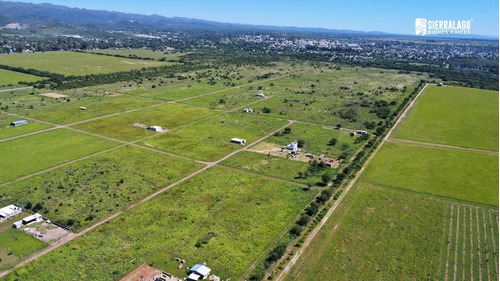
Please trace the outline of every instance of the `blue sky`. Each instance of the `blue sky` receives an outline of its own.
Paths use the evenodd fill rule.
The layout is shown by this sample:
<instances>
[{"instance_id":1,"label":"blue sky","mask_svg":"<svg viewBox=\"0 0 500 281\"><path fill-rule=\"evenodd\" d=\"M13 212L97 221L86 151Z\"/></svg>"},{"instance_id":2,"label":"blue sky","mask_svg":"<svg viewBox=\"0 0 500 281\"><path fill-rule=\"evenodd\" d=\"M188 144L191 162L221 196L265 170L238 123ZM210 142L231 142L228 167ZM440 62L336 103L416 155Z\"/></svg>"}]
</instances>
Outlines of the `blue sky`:
<instances>
[{"instance_id":1,"label":"blue sky","mask_svg":"<svg viewBox=\"0 0 500 281\"><path fill-rule=\"evenodd\" d=\"M415 18L420 17L436 20L472 20L471 33L498 37L499 31L499 1L493 0L408 0L382 0L378 1L358 0L345 1L333 0L256 0L248 1L226 0L168 0L164 1L144 0L87 0L83 1L71 0L21 0L20 2L42 3L44 2L72 7L144 14L156 14L171 17L176 16L234 23L306 27L319 27L337 29L347 29L363 31L379 31L402 34L414 34Z\"/></svg>"}]
</instances>

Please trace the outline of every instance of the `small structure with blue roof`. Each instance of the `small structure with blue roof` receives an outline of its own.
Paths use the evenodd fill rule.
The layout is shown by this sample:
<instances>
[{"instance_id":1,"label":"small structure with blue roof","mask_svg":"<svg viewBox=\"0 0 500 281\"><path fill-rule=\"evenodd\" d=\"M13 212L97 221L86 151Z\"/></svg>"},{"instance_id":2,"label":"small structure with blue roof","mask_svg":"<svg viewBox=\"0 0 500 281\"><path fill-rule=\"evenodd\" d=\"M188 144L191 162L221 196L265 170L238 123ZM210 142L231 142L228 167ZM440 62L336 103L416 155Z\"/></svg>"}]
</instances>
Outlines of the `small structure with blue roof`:
<instances>
[{"instance_id":1,"label":"small structure with blue roof","mask_svg":"<svg viewBox=\"0 0 500 281\"><path fill-rule=\"evenodd\" d=\"M26 120L18 120L20 121L15 121L10 123L10 125L16 127L16 126L27 125L28 123L28 121Z\"/></svg>"}]
</instances>

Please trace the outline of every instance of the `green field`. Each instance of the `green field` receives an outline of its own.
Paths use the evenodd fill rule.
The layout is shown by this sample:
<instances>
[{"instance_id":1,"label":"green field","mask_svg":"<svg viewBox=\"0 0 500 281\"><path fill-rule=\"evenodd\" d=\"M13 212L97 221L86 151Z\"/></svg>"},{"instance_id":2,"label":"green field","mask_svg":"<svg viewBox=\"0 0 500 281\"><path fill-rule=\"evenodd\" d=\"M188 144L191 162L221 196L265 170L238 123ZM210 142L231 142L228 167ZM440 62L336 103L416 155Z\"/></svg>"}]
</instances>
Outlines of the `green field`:
<instances>
[{"instance_id":1,"label":"green field","mask_svg":"<svg viewBox=\"0 0 500 281\"><path fill-rule=\"evenodd\" d=\"M3 139L13 137L20 135L37 131L49 128L53 127L52 126L42 123L34 121L28 120L29 123L30 124L16 127L10 126L10 123L14 121L22 120L23 118L9 116L4 114L0 114L0 140Z\"/></svg>"},{"instance_id":2,"label":"green field","mask_svg":"<svg viewBox=\"0 0 500 281\"><path fill-rule=\"evenodd\" d=\"M232 171L218 167L207 171L141 205L29 264L2 279L7 280L21 279L26 280L66 280L70 279L87 280L117 280L139 265L150 252L159 249L166 249L180 258L195 262L206 262L209 267L224 280L229 277L236 280L240 279L253 262L258 259L277 237L294 219L312 198L316 195L316 191L304 191L302 188L256 176ZM213 233L213 238L196 247L197 241L209 233Z\"/></svg>"},{"instance_id":3,"label":"green field","mask_svg":"<svg viewBox=\"0 0 500 281\"><path fill-rule=\"evenodd\" d=\"M2 161L0 161L0 183L6 182L44 169L112 147L117 145L117 143L64 129L59 129L9 141L0 143L0 155L2 155Z\"/></svg>"},{"instance_id":4,"label":"green field","mask_svg":"<svg viewBox=\"0 0 500 281\"><path fill-rule=\"evenodd\" d=\"M218 160L220 158L235 150L242 148L242 145L229 142L233 138L241 138L246 139L247 145L286 124L286 121L243 114L225 114L170 132L166 133L143 142L144 145L158 149L179 154L201 160L210 161Z\"/></svg>"},{"instance_id":5,"label":"green field","mask_svg":"<svg viewBox=\"0 0 500 281\"><path fill-rule=\"evenodd\" d=\"M103 94L89 94L85 91L74 91L70 93L63 92L62 94L67 94L68 98L60 98L56 99L39 95L31 96L31 95L20 97L7 99L8 102L15 100L20 102L18 106L13 105L8 107L5 111L31 117L32 118L59 124L67 124L102 116L150 106L158 103L158 101L138 97L138 98L126 96L103 96ZM87 110L81 110L80 107L85 107Z\"/></svg>"},{"instance_id":6,"label":"green field","mask_svg":"<svg viewBox=\"0 0 500 281\"><path fill-rule=\"evenodd\" d=\"M447 87L429 86L416 102L415 106L394 133L394 138L399 138L458 146L475 148L494 151L498 151L499 139L499 97L498 92L459 87Z\"/></svg>"},{"instance_id":7,"label":"green field","mask_svg":"<svg viewBox=\"0 0 500 281\"><path fill-rule=\"evenodd\" d=\"M216 94L203 96L185 101L183 103L215 109L229 110L244 106L249 103L262 101L262 98L254 96L259 92L255 91L251 92L245 86L240 88L227 90ZM248 106L252 107L253 105Z\"/></svg>"},{"instance_id":8,"label":"green field","mask_svg":"<svg viewBox=\"0 0 500 281\"><path fill-rule=\"evenodd\" d=\"M498 156L478 153L424 147L392 143L386 143L380 150L367 168L362 181L374 184L401 188L473 202L496 206L498 206L499 195L498 190L499 181L498 174Z\"/></svg>"},{"instance_id":9,"label":"green field","mask_svg":"<svg viewBox=\"0 0 500 281\"><path fill-rule=\"evenodd\" d=\"M4 231L0 231L0 270L5 270L11 268L21 261L35 252L43 249L46 245L45 243L19 230L10 228Z\"/></svg>"},{"instance_id":10,"label":"green field","mask_svg":"<svg viewBox=\"0 0 500 281\"><path fill-rule=\"evenodd\" d=\"M158 60L165 58L166 61L177 61L181 55L185 55L182 53L170 53L161 51L157 51L148 49L107 49L103 50L97 50L87 51L90 53L95 53L111 55L116 55L132 57L147 58Z\"/></svg>"},{"instance_id":11,"label":"green field","mask_svg":"<svg viewBox=\"0 0 500 281\"><path fill-rule=\"evenodd\" d=\"M22 73L0 69L0 87L8 86L17 85L21 82L33 82L38 81L44 79L44 78L36 76L23 73ZM1 60L1 55L0 58Z\"/></svg>"},{"instance_id":12,"label":"green field","mask_svg":"<svg viewBox=\"0 0 500 281\"><path fill-rule=\"evenodd\" d=\"M497 211L482 208L476 209L467 205L453 204L447 201L421 195L378 187L367 184L362 184L341 207L326 223L284 280L323 280L325 275L330 280L455 280L462 280L463 273L467 278L463 280L471 280L470 271L476 272L473 280L479 280L479 269L483 272L483 280L487 280L486 275L493 277L497 274L494 264L499 259L491 254L495 248L492 242L495 237L493 228L498 235L498 224L494 218ZM470 234L471 227L476 228L475 214L476 210L480 215L480 228L478 234ZM474 210L474 217L464 216L464 210ZM476 261L482 257L482 265L470 262L471 257ZM461 220L457 229L457 216ZM482 239L480 247L476 239ZM457 213L457 209L461 209L462 213ZM457 263L457 272L453 270ZM483 212L485 216L483 229Z\"/></svg>"},{"instance_id":13,"label":"green field","mask_svg":"<svg viewBox=\"0 0 500 281\"><path fill-rule=\"evenodd\" d=\"M80 231L104 217L120 210L162 188L203 167L203 165L186 160L160 154L134 147L124 147L39 175L2 187L2 193L0 197L0 205L16 204L25 206L28 201L35 205L39 202L43 207L42 213L45 217L69 226L75 231ZM72 219L73 223L68 224L68 220Z\"/></svg>"},{"instance_id":14,"label":"green field","mask_svg":"<svg viewBox=\"0 0 500 281\"><path fill-rule=\"evenodd\" d=\"M131 59L111 57L78 52L47 52L43 53L17 54L0 55L0 64L18 67L29 68L67 75L83 75L109 73L123 71L127 71L147 67L164 66L172 63L146 60Z\"/></svg>"},{"instance_id":15,"label":"green field","mask_svg":"<svg viewBox=\"0 0 500 281\"><path fill-rule=\"evenodd\" d=\"M130 141L149 136L153 136L158 133L144 128L151 125L160 126L168 130L172 129L191 122L214 115L216 112L208 109L177 104L168 104L160 106L137 111L107 118L97 120L80 124L74 127L76 128L126 141Z\"/></svg>"}]
</instances>

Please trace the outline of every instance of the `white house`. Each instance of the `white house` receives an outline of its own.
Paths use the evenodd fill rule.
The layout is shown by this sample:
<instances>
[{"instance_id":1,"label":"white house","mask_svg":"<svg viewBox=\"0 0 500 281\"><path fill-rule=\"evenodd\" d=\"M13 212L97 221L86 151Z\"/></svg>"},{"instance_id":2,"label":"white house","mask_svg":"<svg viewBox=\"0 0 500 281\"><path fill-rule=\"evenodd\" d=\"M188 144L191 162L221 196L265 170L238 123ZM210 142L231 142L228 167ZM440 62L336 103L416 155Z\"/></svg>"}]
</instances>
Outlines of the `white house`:
<instances>
[{"instance_id":1,"label":"white house","mask_svg":"<svg viewBox=\"0 0 500 281\"><path fill-rule=\"evenodd\" d=\"M193 281L206 279L209 276L211 269L204 265L198 264L196 264L190 269L188 278L187 280Z\"/></svg>"},{"instance_id":2,"label":"white house","mask_svg":"<svg viewBox=\"0 0 500 281\"><path fill-rule=\"evenodd\" d=\"M1 221L9 219L9 218L19 214L22 212L22 208L14 205L9 205L0 209L0 221Z\"/></svg>"},{"instance_id":3,"label":"white house","mask_svg":"<svg viewBox=\"0 0 500 281\"><path fill-rule=\"evenodd\" d=\"M240 144L242 145L246 144L246 140L245 139L237 138L232 138L230 141L230 142Z\"/></svg>"},{"instance_id":4,"label":"white house","mask_svg":"<svg viewBox=\"0 0 500 281\"><path fill-rule=\"evenodd\" d=\"M38 222L43 220L43 218L41 214L37 213L33 215L31 215L22 219L22 224L26 225L34 222Z\"/></svg>"},{"instance_id":5,"label":"white house","mask_svg":"<svg viewBox=\"0 0 500 281\"><path fill-rule=\"evenodd\" d=\"M291 150L294 152L297 152L298 150L298 141L296 140L294 141L288 145L287 144L286 149Z\"/></svg>"}]
</instances>

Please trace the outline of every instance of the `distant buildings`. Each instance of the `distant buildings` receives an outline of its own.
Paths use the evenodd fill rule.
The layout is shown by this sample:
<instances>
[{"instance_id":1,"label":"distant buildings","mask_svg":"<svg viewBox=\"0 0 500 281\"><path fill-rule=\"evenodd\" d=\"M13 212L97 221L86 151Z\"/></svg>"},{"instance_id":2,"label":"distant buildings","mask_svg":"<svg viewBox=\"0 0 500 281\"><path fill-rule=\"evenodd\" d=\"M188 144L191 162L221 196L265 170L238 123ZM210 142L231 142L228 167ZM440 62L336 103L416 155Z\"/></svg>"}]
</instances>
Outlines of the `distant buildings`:
<instances>
[{"instance_id":1,"label":"distant buildings","mask_svg":"<svg viewBox=\"0 0 500 281\"><path fill-rule=\"evenodd\" d=\"M188 278L186 279L189 281L194 281L206 279L210 273L211 269L204 265L198 264L196 264L190 269Z\"/></svg>"},{"instance_id":2,"label":"distant buildings","mask_svg":"<svg viewBox=\"0 0 500 281\"><path fill-rule=\"evenodd\" d=\"M15 205L9 205L0 209L0 222L4 220L6 220L21 213L22 212L22 208Z\"/></svg>"}]
</instances>

